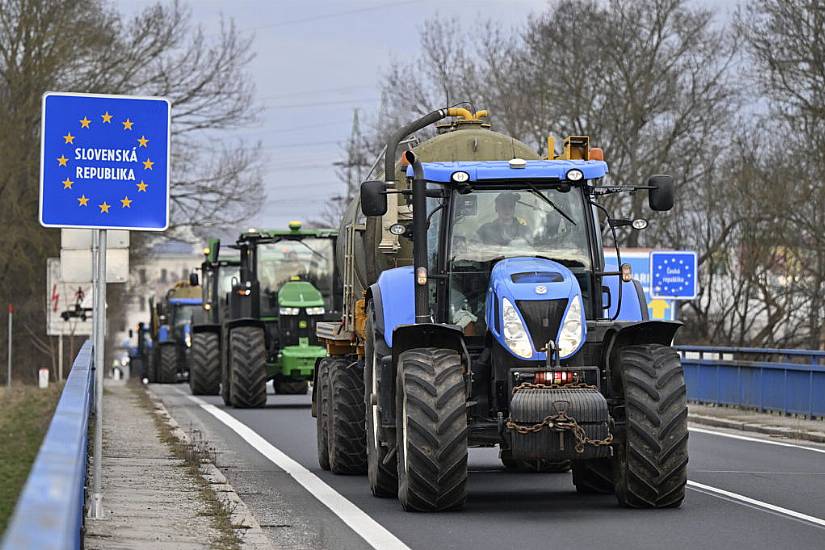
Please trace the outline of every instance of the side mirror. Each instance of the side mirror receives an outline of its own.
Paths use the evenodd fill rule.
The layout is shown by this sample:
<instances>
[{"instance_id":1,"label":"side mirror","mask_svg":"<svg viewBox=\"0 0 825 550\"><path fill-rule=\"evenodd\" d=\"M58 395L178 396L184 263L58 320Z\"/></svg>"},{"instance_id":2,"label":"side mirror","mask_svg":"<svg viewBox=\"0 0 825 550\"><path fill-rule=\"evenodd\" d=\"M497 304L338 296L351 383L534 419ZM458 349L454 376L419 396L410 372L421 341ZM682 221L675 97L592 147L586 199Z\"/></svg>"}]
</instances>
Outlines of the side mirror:
<instances>
[{"instance_id":1,"label":"side mirror","mask_svg":"<svg viewBox=\"0 0 825 550\"><path fill-rule=\"evenodd\" d=\"M386 184L382 181L367 181L361 184L360 199L361 205L361 209L364 215L369 217L382 216L387 212Z\"/></svg>"},{"instance_id":2,"label":"side mirror","mask_svg":"<svg viewBox=\"0 0 825 550\"><path fill-rule=\"evenodd\" d=\"M673 178L669 175L655 175L650 177L648 181L649 191L649 205L652 210L657 211L667 211L672 209L674 201Z\"/></svg>"},{"instance_id":3,"label":"side mirror","mask_svg":"<svg viewBox=\"0 0 825 550\"><path fill-rule=\"evenodd\" d=\"M190 286L198 286L199 284L199 279L198 274L193 272L194 273L190 273L189 278L189 282Z\"/></svg>"}]
</instances>

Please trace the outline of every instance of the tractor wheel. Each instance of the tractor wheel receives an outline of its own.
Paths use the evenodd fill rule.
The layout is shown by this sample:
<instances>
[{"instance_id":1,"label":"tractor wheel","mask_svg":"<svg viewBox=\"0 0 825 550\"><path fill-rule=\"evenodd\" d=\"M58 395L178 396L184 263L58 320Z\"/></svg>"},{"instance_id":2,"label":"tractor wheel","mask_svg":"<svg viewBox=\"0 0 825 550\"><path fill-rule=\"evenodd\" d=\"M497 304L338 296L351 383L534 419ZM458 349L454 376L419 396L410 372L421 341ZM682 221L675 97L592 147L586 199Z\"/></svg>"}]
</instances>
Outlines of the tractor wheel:
<instances>
[{"instance_id":1,"label":"tractor wheel","mask_svg":"<svg viewBox=\"0 0 825 550\"><path fill-rule=\"evenodd\" d=\"M365 332L367 337L365 343L365 404L368 476L370 488L375 497L396 497L398 492L397 465L396 457L393 457L385 463L389 450L385 445L381 445L378 430L381 424L381 415L377 403L373 405L373 399L377 400L379 395L378 380L375 374L378 367L377 357L375 351L373 325L373 317L374 313L371 306L367 316Z\"/></svg>"},{"instance_id":2,"label":"tractor wheel","mask_svg":"<svg viewBox=\"0 0 825 550\"><path fill-rule=\"evenodd\" d=\"M329 420L329 364L335 360L328 358L323 358L318 362L317 369L316 408L316 429L317 451L318 460L320 467L324 470L330 470L329 451L329 434L328 430Z\"/></svg>"},{"instance_id":3,"label":"tractor wheel","mask_svg":"<svg viewBox=\"0 0 825 550\"><path fill-rule=\"evenodd\" d=\"M400 355L396 390L397 446L399 499L405 511L435 512L462 508L466 498L468 446L468 430L466 412L465 382L460 357L455 351L435 348L419 348L406 351Z\"/></svg>"},{"instance_id":4,"label":"tractor wheel","mask_svg":"<svg viewBox=\"0 0 825 550\"><path fill-rule=\"evenodd\" d=\"M146 371L145 375L149 383L156 383L157 381L156 366L159 360L156 353L153 349L147 356L147 360Z\"/></svg>"},{"instance_id":5,"label":"tractor wheel","mask_svg":"<svg viewBox=\"0 0 825 550\"><path fill-rule=\"evenodd\" d=\"M280 381L274 381L273 384L274 390L276 394L291 395L304 395L307 393L309 386L307 380L284 380Z\"/></svg>"},{"instance_id":6,"label":"tractor wheel","mask_svg":"<svg viewBox=\"0 0 825 550\"><path fill-rule=\"evenodd\" d=\"M583 494L614 494L614 477L612 460L608 458L602 458L600 459L586 460L573 462L572 470L573 474L573 482L578 493Z\"/></svg>"},{"instance_id":7,"label":"tractor wheel","mask_svg":"<svg viewBox=\"0 0 825 550\"><path fill-rule=\"evenodd\" d=\"M220 393L225 406L231 406L231 374L229 370L228 359L227 359L225 368L223 364L224 354L221 357L221 388Z\"/></svg>"},{"instance_id":8,"label":"tractor wheel","mask_svg":"<svg viewBox=\"0 0 825 550\"><path fill-rule=\"evenodd\" d=\"M260 408L265 406L267 401L266 390L266 353L264 332L261 328L244 326L232 329L229 334L230 367L231 371L230 397L232 405L239 408Z\"/></svg>"},{"instance_id":9,"label":"tractor wheel","mask_svg":"<svg viewBox=\"0 0 825 550\"><path fill-rule=\"evenodd\" d=\"M177 382L177 350L174 344L168 344L159 346L159 363L156 368L157 381L160 383L169 384Z\"/></svg>"},{"instance_id":10,"label":"tractor wheel","mask_svg":"<svg viewBox=\"0 0 825 550\"><path fill-rule=\"evenodd\" d=\"M679 507L684 497L687 478L688 440L686 390L683 372L678 354L671 347L652 344L628 346L619 351L620 376L625 398L625 440L618 445L616 477L616 494L620 504L633 508L656 508Z\"/></svg>"},{"instance_id":11,"label":"tractor wheel","mask_svg":"<svg viewBox=\"0 0 825 550\"><path fill-rule=\"evenodd\" d=\"M345 358L336 358L329 363L329 406L328 429L330 470L336 474L358 475L366 473L366 438L363 399L364 392L363 367L359 362L349 363Z\"/></svg>"},{"instance_id":12,"label":"tractor wheel","mask_svg":"<svg viewBox=\"0 0 825 550\"><path fill-rule=\"evenodd\" d=\"M210 332L194 333L192 339L189 379L190 390L193 395L215 395L219 393L221 378L220 349L218 334Z\"/></svg>"},{"instance_id":13,"label":"tractor wheel","mask_svg":"<svg viewBox=\"0 0 825 550\"><path fill-rule=\"evenodd\" d=\"M561 473L568 472L571 468L571 460L562 460L554 461L546 459L526 460L517 460L512 458L509 451L502 451L500 459L506 471L518 473Z\"/></svg>"}]
</instances>

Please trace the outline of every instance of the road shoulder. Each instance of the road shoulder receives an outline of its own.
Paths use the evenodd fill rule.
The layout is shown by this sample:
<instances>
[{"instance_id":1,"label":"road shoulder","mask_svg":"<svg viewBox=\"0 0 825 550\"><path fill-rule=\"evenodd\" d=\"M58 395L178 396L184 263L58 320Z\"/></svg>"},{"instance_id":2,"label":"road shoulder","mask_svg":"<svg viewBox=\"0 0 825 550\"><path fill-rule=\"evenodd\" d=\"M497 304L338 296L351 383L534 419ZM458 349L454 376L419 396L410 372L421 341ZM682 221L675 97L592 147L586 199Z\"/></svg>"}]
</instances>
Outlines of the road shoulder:
<instances>
[{"instance_id":1,"label":"road shoulder","mask_svg":"<svg viewBox=\"0 0 825 550\"><path fill-rule=\"evenodd\" d=\"M704 405L691 403L689 407L688 420L695 424L763 434L776 437L825 443L825 421L819 420L810 420L798 417L760 413L755 411L745 410L729 407Z\"/></svg>"}]
</instances>

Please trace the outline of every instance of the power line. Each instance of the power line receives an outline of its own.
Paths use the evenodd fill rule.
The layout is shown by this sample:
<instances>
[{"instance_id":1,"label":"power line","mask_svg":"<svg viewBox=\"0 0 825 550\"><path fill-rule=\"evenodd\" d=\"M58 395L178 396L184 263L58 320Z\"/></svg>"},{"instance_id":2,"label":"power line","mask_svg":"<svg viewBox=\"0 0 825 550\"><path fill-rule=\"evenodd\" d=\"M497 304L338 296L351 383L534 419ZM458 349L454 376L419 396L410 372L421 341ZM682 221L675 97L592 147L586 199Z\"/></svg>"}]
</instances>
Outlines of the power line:
<instances>
[{"instance_id":1,"label":"power line","mask_svg":"<svg viewBox=\"0 0 825 550\"><path fill-rule=\"evenodd\" d=\"M276 23L254 27L247 29L252 31L273 28L326 19L366 12L395 8L401 6L411 4L421 3L424 0L407 0L409 1L396 2L337 12L283 21Z\"/></svg>"},{"instance_id":2,"label":"power line","mask_svg":"<svg viewBox=\"0 0 825 550\"><path fill-rule=\"evenodd\" d=\"M379 97L372 97L367 98L344 100L326 101L292 104L268 106L265 106L266 109L282 109L301 108L336 105L349 104L357 104L369 102L374 102L379 100Z\"/></svg>"}]
</instances>

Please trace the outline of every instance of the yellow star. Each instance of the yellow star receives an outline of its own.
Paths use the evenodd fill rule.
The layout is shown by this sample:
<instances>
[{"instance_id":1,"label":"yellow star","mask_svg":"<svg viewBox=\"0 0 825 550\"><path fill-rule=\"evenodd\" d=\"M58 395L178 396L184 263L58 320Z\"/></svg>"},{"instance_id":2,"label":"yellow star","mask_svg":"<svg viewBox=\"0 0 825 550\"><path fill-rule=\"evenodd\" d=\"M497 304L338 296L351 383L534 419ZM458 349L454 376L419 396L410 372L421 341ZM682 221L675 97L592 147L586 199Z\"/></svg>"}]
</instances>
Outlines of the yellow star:
<instances>
[{"instance_id":1,"label":"yellow star","mask_svg":"<svg viewBox=\"0 0 825 550\"><path fill-rule=\"evenodd\" d=\"M69 132L68 131L67 135L63 136L65 143L63 144L73 144L73 141L75 137Z\"/></svg>"},{"instance_id":2,"label":"yellow star","mask_svg":"<svg viewBox=\"0 0 825 550\"><path fill-rule=\"evenodd\" d=\"M146 136L141 136L141 138L137 140L139 143L140 147L147 147L149 140L144 137Z\"/></svg>"},{"instance_id":3,"label":"yellow star","mask_svg":"<svg viewBox=\"0 0 825 550\"><path fill-rule=\"evenodd\" d=\"M125 196L124 199L119 200L122 204L122 208L130 208L130 206L133 201L128 198L128 196Z\"/></svg>"},{"instance_id":4,"label":"yellow star","mask_svg":"<svg viewBox=\"0 0 825 550\"><path fill-rule=\"evenodd\" d=\"M126 130L132 130L133 123L131 120L127 118L124 122L122 122L125 131Z\"/></svg>"},{"instance_id":5,"label":"yellow star","mask_svg":"<svg viewBox=\"0 0 825 550\"><path fill-rule=\"evenodd\" d=\"M88 204L89 198L85 197L85 194L78 198L79 206L87 206Z\"/></svg>"},{"instance_id":6,"label":"yellow star","mask_svg":"<svg viewBox=\"0 0 825 550\"><path fill-rule=\"evenodd\" d=\"M152 170L152 168L154 164L154 162L149 159L145 160L147 161L143 161L144 169Z\"/></svg>"},{"instance_id":7,"label":"yellow star","mask_svg":"<svg viewBox=\"0 0 825 550\"><path fill-rule=\"evenodd\" d=\"M71 189L74 182L68 177L62 182L64 186L64 189Z\"/></svg>"},{"instance_id":8,"label":"yellow star","mask_svg":"<svg viewBox=\"0 0 825 550\"><path fill-rule=\"evenodd\" d=\"M80 120L81 127L84 128L88 128L91 126L89 126L91 121L88 118L84 116L84 118Z\"/></svg>"},{"instance_id":9,"label":"yellow star","mask_svg":"<svg viewBox=\"0 0 825 550\"><path fill-rule=\"evenodd\" d=\"M108 113L108 111L102 115L101 116L104 123L110 123L112 118L112 115Z\"/></svg>"},{"instance_id":10,"label":"yellow star","mask_svg":"<svg viewBox=\"0 0 825 550\"><path fill-rule=\"evenodd\" d=\"M148 185L146 184L141 180L141 182L137 184L138 191L141 192L146 192Z\"/></svg>"},{"instance_id":11,"label":"yellow star","mask_svg":"<svg viewBox=\"0 0 825 550\"><path fill-rule=\"evenodd\" d=\"M58 160L59 166L67 166L67 163L68 159L63 155L62 155L56 159Z\"/></svg>"},{"instance_id":12,"label":"yellow star","mask_svg":"<svg viewBox=\"0 0 825 550\"><path fill-rule=\"evenodd\" d=\"M110 205L104 201L103 203L99 205L100 211L102 213L108 213L110 208Z\"/></svg>"}]
</instances>

